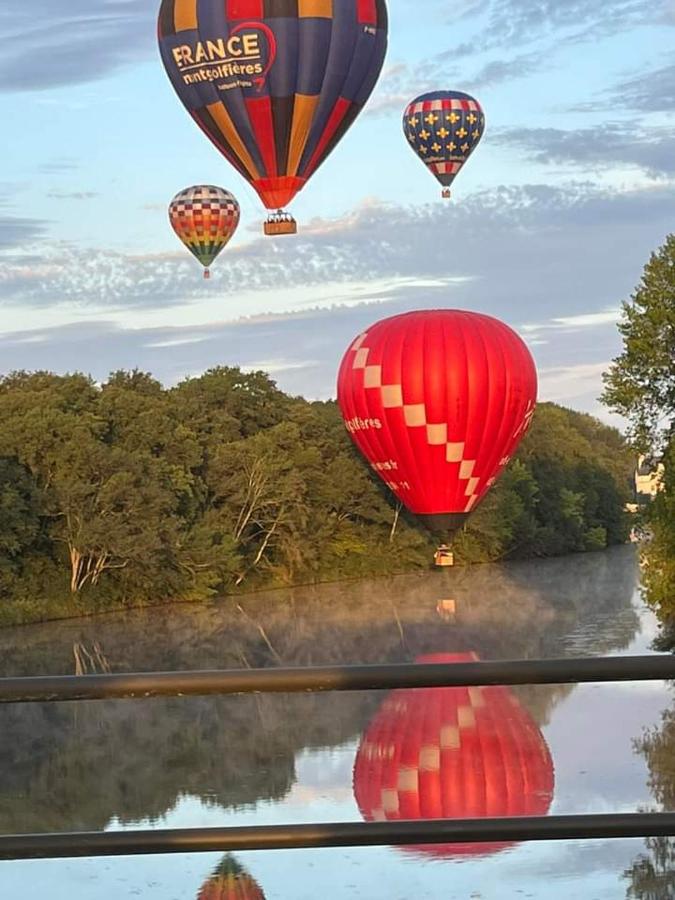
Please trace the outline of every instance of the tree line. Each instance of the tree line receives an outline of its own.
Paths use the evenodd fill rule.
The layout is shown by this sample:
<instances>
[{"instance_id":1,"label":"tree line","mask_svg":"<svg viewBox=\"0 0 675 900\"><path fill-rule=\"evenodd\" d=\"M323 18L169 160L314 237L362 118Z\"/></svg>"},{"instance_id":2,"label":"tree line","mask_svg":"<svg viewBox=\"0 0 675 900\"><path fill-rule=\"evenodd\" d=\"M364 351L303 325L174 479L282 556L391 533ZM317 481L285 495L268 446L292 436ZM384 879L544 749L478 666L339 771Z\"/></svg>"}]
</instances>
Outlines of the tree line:
<instances>
[{"instance_id":1,"label":"tree line","mask_svg":"<svg viewBox=\"0 0 675 900\"><path fill-rule=\"evenodd\" d=\"M663 466L661 489L653 503L645 510L643 523L647 538L642 559L644 593L647 600L656 610L664 626L661 644L663 649L675 647L675 233L651 256L644 270L640 283L629 301L624 303L619 329L623 339L623 351L605 375L604 403L628 419L630 440L635 449L646 456L654 471Z\"/></svg>"},{"instance_id":2,"label":"tree line","mask_svg":"<svg viewBox=\"0 0 675 900\"><path fill-rule=\"evenodd\" d=\"M399 572L430 565L434 540L404 513L354 450L334 402L310 402L284 394L266 374L221 367L167 389L147 373L118 371L100 385L87 375L15 372L0 379L0 621L13 622L171 600L195 601L259 587ZM633 460L620 434L591 417L550 404L542 404L518 456L498 486L453 543L459 563L597 550L626 540L629 526L624 512Z\"/></svg>"}]
</instances>

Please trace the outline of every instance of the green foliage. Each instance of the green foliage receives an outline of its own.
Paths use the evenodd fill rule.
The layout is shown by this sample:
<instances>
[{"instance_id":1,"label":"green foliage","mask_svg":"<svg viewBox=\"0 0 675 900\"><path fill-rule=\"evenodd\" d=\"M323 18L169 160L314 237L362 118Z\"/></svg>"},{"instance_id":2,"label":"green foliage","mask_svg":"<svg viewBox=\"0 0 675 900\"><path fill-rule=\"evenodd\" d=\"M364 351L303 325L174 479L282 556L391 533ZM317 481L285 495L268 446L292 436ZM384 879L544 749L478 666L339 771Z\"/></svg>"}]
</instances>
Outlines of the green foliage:
<instances>
[{"instance_id":1,"label":"green foliage","mask_svg":"<svg viewBox=\"0 0 675 900\"><path fill-rule=\"evenodd\" d=\"M218 595L265 586L385 574L430 566L435 542L409 517L355 451L334 403L311 403L282 394L266 375L219 367L168 390L144 372L116 372L100 387L84 376L16 373L0 381L0 621L23 621L170 600L203 600ZM520 454L454 544L460 563L599 549L626 540L628 527L624 511L631 463L618 433L584 415L543 403Z\"/></svg>"},{"instance_id":2,"label":"green foliage","mask_svg":"<svg viewBox=\"0 0 675 900\"><path fill-rule=\"evenodd\" d=\"M646 599L655 609L664 627L663 649L675 648L675 434L667 446L663 461L665 472L663 479L663 489L657 496L647 513L649 539L644 550L642 562L643 575L642 582Z\"/></svg>"},{"instance_id":3,"label":"green foliage","mask_svg":"<svg viewBox=\"0 0 675 900\"><path fill-rule=\"evenodd\" d=\"M633 444L655 467L661 462L664 467L663 490L645 512L646 531L650 539L643 553L643 585L646 599L656 610L664 625L663 647L675 644L675 235L669 235L664 244L651 258L630 303L624 303L622 320L619 329L623 338L624 349L605 376L604 403L628 419Z\"/></svg>"},{"instance_id":4,"label":"green foliage","mask_svg":"<svg viewBox=\"0 0 675 900\"><path fill-rule=\"evenodd\" d=\"M661 446L663 435L669 435L675 421L675 235L669 235L664 244L651 258L644 271L642 279L630 302L623 303L623 316L619 328L625 348L605 376L606 387L603 399L608 406L628 419L635 444L643 452L653 452Z\"/></svg>"}]
</instances>

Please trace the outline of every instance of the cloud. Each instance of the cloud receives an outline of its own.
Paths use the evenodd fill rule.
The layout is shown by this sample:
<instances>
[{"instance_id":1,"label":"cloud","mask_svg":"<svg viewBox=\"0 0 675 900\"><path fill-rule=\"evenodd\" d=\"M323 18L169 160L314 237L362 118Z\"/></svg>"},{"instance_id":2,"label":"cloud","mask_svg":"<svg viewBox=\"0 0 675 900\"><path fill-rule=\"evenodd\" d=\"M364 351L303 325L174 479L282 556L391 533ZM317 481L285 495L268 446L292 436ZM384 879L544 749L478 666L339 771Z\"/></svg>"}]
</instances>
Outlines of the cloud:
<instances>
[{"instance_id":1,"label":"cloud","mask_svg":"<svg viewBox=\"0 0 675 900\"><path fill-rule=\"evenodd\" d=\"M521 54L509 59L499 59L488 62L466 83L470 90L478 90L483 89L512 80L525 77L541 69L543 62L549 55L536 52Z\"/></svg>"},{"instance_id":2,"label":"cloud","mask_svg":"<svg viewBox=\"0 0 675 900\"><path fill-rule=\"evenodd\" d=\"M61 174L65 172L71 172L78 169L80 165L75 159L61 158L48 161L38 166L38 171L43 174Z\"/></svg>"},{"instance_id":3,"label":"cloud","mask_svg":"<svg viewBox=\"0 0 675 900\"><path fill-rule=\"evenodd\" d=\"M3 371L19 368L47 368L58 371L71 371L75 365L101 381L114 369L139 367L151 371L166 384L174 384L189 375L197 375L213 365L238 365L248 371L264 370L271 374L285 391L323 400L335 396L335 379L340 358L355 336L380 318L417 307L468 306L466 302L456 303L446 289L436 287L417 291L393 293L375 310L371 304L310 310L305 313L252 317L247 320L212 322L199 326L179 327L128 328L116 322L99 322L0 335L0 351ZM601 374L618 350L619 340L615 325L604 322L585 326L581 335L576 329L558 328L554 322L545 321L538 327L549 339L540 341L520 327L520 311L489 308L520 331L536 357L541 373L541 397L591 411L602 412L596 399L601 389Z\"/></svg>"},{"instance_id":4,"label":"cloud","mask_svg":"<svg viewBox=\"0 0 675 900\"><path fill-rule=\"evenodd\" d=\"M303 360L283 358L272 358L274 359L259 360L249 363L242 367L246 371L250 372L263 371L273 376L291 372L296 372L300 370L315 369L321 364L315 360Z\"/></svg>"},{"instance_id":5,"label":"cloud","mask_svg":"<svg viewBox=\"0 0 675 900\"><path fill-rule=\"evenodd\" d=\"M554 318L545 323L523 325L520 330L527 334L538 334L542 331L550 329L556 330L577 331L584 328L592 328L599 325L616 324L619 320L621 311L619 307L604 311Z\"/></svg>"},{"instance_id":6,"label":"cloud","mask_svg":"<svg viewBox=\"0 0 675 900\"><path fill-rule=\"evenodd\" d=\"M3 35L3 52L0 58L0 90L7 92L42 90L100 79L125 64L139 60L153 52L155 5L133 0L98 0L94 4L89 0L3 0L0 10L0 31Z\"/></svg>"},{"instance_id":7,"label":"cloud","mask_svg":"<svg viewBox=\"0 0 675 900\"><path fill-rule=\"evenodd\" d=\"M477 19L476 37L458 46L454 50L456 57L472 55L480 50L518 46L555 35L558 42L596 39L629 30L659 18L664 24L668 24L668 0L661 0L655 4L649 0L609 0L601 5L595 0L510 0L489 0L485 3L471 5L469 10L460 10L461 17Z\"/></svg>"},{"instance_id":8,"label":"cloud","mask_svg":"<svg viewBox=\"0 0 675 900\"><path fill-rule=\"evenodd\" d=\"M675 129L655 127L644 129L631 123L607 123L590 128L567 131L555 128L513 129L493 133L493 139L526 151L534 161L545 164L564 163L591 169L605 168L614 165L626 165L637 166L653 177L666 177L675 175Z\"/></svg>"},{"instance_id":9,"label":"cloud","mask_svg":"<svg viewBox=\"0 0 675 900\"><path fill-rule=\"evenodd\" d=\"M189 254L136 257L101 252L88 258L66 248L51 259L0 266L0 351L1 369L47 367L62 371L78 367L100 379L118 367L149 369L168 384L222 363L269 370L290 393L322 398L334 395L335 370L346 345L377 319L416 308L461 307L493 314L519 330L532 349L543 374L542 395L597 413L601 371L619 351L620 339L615 323L618 304L630 295L650 254L672 229L675 202L667 186L622 193L604 191L583 183L560 188L532 185L479 192L455 204L436 203L412 208L371 202L338 219L310 221L290 242L258 240L227 252L227 262L215 267L213 282L205 284Z\"/></svg>"},{"instance_id":10,"label":"cloud","mask_svg":"<svg viewBox=\"0 0 675 900\"><path fill-rule=\"evenodd\" d=\"M579 103L567 107L567 111L596 113L610 109L615 112L622 110L637 111L643 115L655 113L672 113L675 109L675 64L669 65L638 74L630 78L621 80L608 89L603 91L592 100ZM670 24L675 25L675 13Z\"/></svg>"},{"instance_id":11,"label":"cloud","mask_svg":"<svg viewBox=\"0 0 675 900\"><path fill-rule=\"evenodd\" d=\"M369 116L378 116L394 111L402 115L405 108L415 97L438 89L440 66L443 78L453 79L459 76L459 68L447 65L442 54L426 62L413 65L402 62L395 63L385 68L373 95L364 112Z\"/></svg>"},{"instance_id":12,"label":"cloud","mask_svg":"<svg viewBox=\"0 0 675 900\"><path fill-rule=\"evenodd\" d=\"M0 215L0 251L20 249L28 246L32 243L43 238L46 232L46 223L39 219ZM2 285L3 277L3 260L0 256L0 285ZM20 264L24 267L32 263L26 263L23 256L24 262Z\"/></svg>"},{"instance_id":13,"label":"cloud","mask_svg":"<svg viewBox=\"0 0 675 900\"><path fill-rule=\"evenodd\" d=\"M59 303L78 307L78 316L118 312L123 315L201 306L211 313L220 302L233 318L248 311L257 313L307 309L311 305L328 306L331 301L355 304L392 289L429 294L429 282L452 294L498 308L517 292L523 312L542 311L547 317L588 312L588 298L592 298L592 311L613 307L631 286L649 253L671 229L675 204L668 188L620 193L603 191L586 184L575 184L562 188L534 185L477 192L457 203L410 207L370 202L335 220L315 219L302 227L298 238L284 242L260 238L227 250L221 264L215 267L211 284L203 282L193 258L183 250L161 254L137 256L101 250L82 252L64 245L40 252L37 263L7 255L0 271L0 300L27 308L58 310ZM21 220L11 219L11 234L17 247L34 235L40 224L28 219L22 238Z\"/></svg>"},{"instance_id":14,"label":"cloud","mask_svg":"<svg viewBox=\"0 0 675 900\"><path fill-rule=\"evenodd\" d=\"M512 80L525 77L540 69L548 54L537 52L522 54L509 58L501 58L487 62L473 75L467 75L464 69L451 63L457 54L455 48L441 53L423 63L412 65L401 62L392 65L384 71L377 88L366 109L366 115L376 116L395 111L402 114L405 107L416 96L438 89L439 79L456 82L465 90L478 91Z\"/></svg>"},{"instance_id":15,"label":"cloud","mask_svg":"<svg viewBox=\"0 0 675 900\"><path fill-rule=\"evenodd\" d=\"M667 112L672 113L675 108L675 63L621 82L612 89L611 96L615 103L640 112Z\"/></svg>"},{"instance_id":16,"label":"cloud","mask_svg":"<svg viewBox=\"0 0 675 900\"><path fill-rule=\"evenodd\" d=\"M100 194L96 192L79 191L73 192L50 191L46 195L49 199L64 200L88 200L96 198L100 196Z\"/></svg>"}]
</instances>

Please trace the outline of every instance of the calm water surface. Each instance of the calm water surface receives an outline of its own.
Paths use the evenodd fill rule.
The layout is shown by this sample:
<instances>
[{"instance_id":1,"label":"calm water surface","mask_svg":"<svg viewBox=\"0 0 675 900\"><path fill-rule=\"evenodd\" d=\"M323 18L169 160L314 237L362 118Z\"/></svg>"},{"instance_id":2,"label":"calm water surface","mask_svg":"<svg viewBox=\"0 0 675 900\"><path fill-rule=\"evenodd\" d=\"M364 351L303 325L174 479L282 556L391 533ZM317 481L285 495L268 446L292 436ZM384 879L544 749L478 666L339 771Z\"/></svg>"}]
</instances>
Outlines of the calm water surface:
<instances>
[{"instance_id":1,"label":"calm water surface","mask_svg":"<svg viewBox=\"0 0 675 900\"><path fill-rule=\"evenodd\" d=\"M446 816L583 813L661 809L675 793L667 761L673 754L663 716L673 715L673 696L664 683L354 694L172 699L0 708L0 832L136 829ZM267 593L212 607L183 607L0 631L0 675L73 674L75 644L117 672L194 668L401 662L436 654L475 654L484 659L647 653L657 626L638 598L638 567L631 547L602 554ZM674 897L663 879L649 893L637 894L636 863L651 852L642 841L529 844L503 847L443 847L433 853L415 848L246 853L238 854L240 896L285 900L322 897L409 900L413 898L578 898ZM218 855L0 864L0 899L13 900L33 895L88 900L195 900L212 877L204 898L228 896L212 874L223 857ZM652 728L662 735L660 754L648 756L637 743Z\"/></svg>"}]
</instances>

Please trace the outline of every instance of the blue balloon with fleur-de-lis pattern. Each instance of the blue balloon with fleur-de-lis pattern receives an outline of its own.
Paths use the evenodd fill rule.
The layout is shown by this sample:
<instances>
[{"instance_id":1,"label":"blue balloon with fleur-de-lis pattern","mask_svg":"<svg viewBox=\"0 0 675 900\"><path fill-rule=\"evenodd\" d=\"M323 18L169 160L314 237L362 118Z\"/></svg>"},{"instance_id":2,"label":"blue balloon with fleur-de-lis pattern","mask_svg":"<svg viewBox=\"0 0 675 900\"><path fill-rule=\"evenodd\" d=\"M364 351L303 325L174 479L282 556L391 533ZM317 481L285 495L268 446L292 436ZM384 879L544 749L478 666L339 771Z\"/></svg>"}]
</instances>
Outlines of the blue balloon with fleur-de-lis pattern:
<instances>
[{"instance_id":1,"label":"blue balloon with fleur-de-lis pattern","mask_svg":"<svg viewBox=\"0 0 675 900\"><path fill-rule=\"evenodd\" d=\"M485 116L480 104L476 99L465 93L457 91L438 91L421 95L409 104L404 113L403 124L405 136L414 151L445 189L444 195L448 195L448 189L481 140L485 127Z\"/></svg>"}]
</instances>

